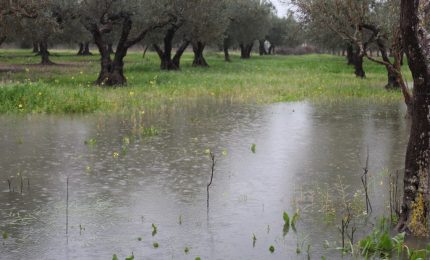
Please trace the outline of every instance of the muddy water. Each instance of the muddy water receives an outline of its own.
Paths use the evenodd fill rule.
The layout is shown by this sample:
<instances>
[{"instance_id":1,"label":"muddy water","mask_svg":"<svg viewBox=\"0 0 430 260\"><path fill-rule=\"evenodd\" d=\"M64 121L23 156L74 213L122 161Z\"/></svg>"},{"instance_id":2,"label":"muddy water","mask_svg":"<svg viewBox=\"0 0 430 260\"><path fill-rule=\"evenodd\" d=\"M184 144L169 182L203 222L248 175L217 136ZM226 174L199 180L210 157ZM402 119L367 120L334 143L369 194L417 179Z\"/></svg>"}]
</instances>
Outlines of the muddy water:
<instances>
[{"instance_id":1,"label":"muddy water","mask_svg":"<svg viewBox=\"0 0 430 260\"><path fill-rule=\"evenodd\" d=\"M234 105L227 102L206 102L200 101L166 108L156 112L147 111L126 116L0 116L0 230L9 233L9 238L0 244L0 259L111 259L115 253L121 260L133 253L136 259L193 259L198 256L205 259L307 259L307 248L312 259L326 256L331 259L340 257L339 253L323 247L326 240L331 244L340 240L336 221L329 217L324 210L315 210L316 190L332 190L341 182L351 194L362 188L360 178L369 148L369 173L372 177L370 192L374 212L367 218L370 226L385 210L388 194L384 171L402 168L408 129L403 105L398 103L381 105L364 103L335 104L287 103L260 106L250 105ZM301 209L301 216L294 230L284 236L282 213L286 211L292 215L296 209ZM210 204L207 210L206 186L210 177L211 160L207 154L208 148L216 154L215 178L210 189ZM66 237L66 181L69 177L68 235ZM141 134L150 126L156 127L159 135ZM337 198L333 196L331 205L338 206ZM153 235L152 223L157 226L157 233ZM274 253L269 252L269 245L274 245ZM255 154L251 150L252 143L256 145ZM297 256L297 243L302 252ZM158 248L152 247L155 242L159 244ZM253 233L257 239L253 245Z\"/></svg>"}]
</instances>

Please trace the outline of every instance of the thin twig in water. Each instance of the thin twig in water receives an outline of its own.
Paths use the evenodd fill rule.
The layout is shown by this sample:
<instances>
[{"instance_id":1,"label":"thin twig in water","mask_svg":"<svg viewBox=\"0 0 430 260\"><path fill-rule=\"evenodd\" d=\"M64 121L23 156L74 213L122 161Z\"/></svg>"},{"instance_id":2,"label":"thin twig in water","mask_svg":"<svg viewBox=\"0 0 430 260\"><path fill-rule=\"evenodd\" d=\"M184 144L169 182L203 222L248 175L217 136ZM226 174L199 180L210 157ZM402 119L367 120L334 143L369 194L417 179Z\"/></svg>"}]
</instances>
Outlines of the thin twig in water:
<instances>
[{"instance_id":1,"label":"thin twig in water","mask_svg":"<svg viewBox=\"0 0 430 260\"><path fill-rule=\"evenodd\" d=\"M12 192L11 187L11 180L9 179L7 179L9 190L9 192Z\"/></svg>"},{"instance_id":2,"label":"thin twig in water","mask_svg":"<svg viewBox=\"0 0 430 260\"><path fill-rule=\"evenodd\" d=\"M216 163L215 156L211 151L210 156L210 157L212 161L211 172L211 176L209 184L207 186L207 207L209 210L209 189L213 181L215 167Z\"/></svg>"},{"instance_id":3,"label":"thin twig in water","mask_svg":"<svg viewBox=\"0 0 430 260\"><path fill-rule=\"evenodd\" d=\"M23 178L21 174L20 177L20 182L21 180L20 185L20 189L22 195L23 192Z\"/></svg>"},{"instance_id":4,"label":"thin twig in water","mask_svg":"<svg viewBox=\"0 0 430 260\"><path fill-rule=\"evenodd\" d=\"M68 235L68 213L69 197L69 177L67 177L66 184L66 235Z\"/></svg>"},{"instance_id":5,"label":"thin twig in water","mask_svg":"<svg viewBox=\"0 0 430 260\"><path fill-rule=\"evenodd\" d=\"M366 165L363 169L364 172L361 178L362 183L364 188L366 204L366 210L367 214L369 214L373 211L368 193L368 174L369 156L369 148L367 148L367 152Z\"/></svg>"}]
</instances>

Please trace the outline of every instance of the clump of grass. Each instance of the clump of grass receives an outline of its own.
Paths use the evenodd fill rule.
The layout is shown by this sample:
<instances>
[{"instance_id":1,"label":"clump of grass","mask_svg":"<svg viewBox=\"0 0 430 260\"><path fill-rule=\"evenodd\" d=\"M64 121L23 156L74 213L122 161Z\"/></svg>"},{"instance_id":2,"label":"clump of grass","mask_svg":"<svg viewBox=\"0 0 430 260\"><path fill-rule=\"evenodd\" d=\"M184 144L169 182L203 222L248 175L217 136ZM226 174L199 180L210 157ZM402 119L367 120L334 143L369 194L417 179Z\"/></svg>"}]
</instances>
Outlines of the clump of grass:
<instances>
[{"instance_id":1,"label":"clump of grass","mask_svg":"<svg viewBox=\"0 0 430 260\"><path fill-rule=\"evenodd\" d=\"M144 137L151 137L156 136L160 134L160 130L152 126L150 127L146 127L142 129L141 134Z\"/></svg>"}]
</instances>

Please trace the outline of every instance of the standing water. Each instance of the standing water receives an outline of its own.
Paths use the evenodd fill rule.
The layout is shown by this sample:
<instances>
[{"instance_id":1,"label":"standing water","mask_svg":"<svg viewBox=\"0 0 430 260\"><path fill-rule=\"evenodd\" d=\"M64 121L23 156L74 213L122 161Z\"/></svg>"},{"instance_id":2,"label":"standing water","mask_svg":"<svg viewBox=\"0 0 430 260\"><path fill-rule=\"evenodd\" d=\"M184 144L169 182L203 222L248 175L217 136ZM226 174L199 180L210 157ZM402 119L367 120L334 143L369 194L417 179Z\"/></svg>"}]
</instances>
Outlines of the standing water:
<instances>
[{"instance_id":1,"label":"standing water","mask_svg":"<svg viewBox=\"0 0 430 260\"><path fill-rule=\"evenodd\" d=\"M337 197L330 197L328 192L341 188L362 198L361 177L369 150L370 197L374 211L370 216L363 212L368 221L365 229L370 230L373 222L385 212L388 199L387 172L402 168L408 132L403 105L399 103L389 104L348 103L340 104L284 103L268 105L239 105L213 101L209 102L192 102L152 112L148 111L126 116L5 116L0 117L0 225L0 231L9 236L0 243L0 259L111 259L115 253L120 260L133 254L136 259L195 259L198 255L202 259L289 259L325 256L329 259L341 257L338 251L325 248L326 244L339 245L340 235L336 218ZM283 211L291 216L296 212L301 212L294 229L283 233ZM210 206L207 210L206 187L210 179L212 162L208 152L213 152L216 157L214 178L210 190ZM69 177L68 232L66 237L66 181Z\"/></svg>"}]
</instances>

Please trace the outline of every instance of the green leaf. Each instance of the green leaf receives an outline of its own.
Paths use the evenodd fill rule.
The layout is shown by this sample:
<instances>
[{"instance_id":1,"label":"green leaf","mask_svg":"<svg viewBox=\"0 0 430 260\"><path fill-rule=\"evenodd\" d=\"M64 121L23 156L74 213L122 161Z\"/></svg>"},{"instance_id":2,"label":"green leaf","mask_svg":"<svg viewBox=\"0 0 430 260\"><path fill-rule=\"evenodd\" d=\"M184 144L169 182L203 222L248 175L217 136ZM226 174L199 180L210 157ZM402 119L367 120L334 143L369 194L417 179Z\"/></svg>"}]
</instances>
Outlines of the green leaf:
<instances>
[{"instance_id":1,"label":"green leaf","mask_svg":"<svg viewBox=\"0 0 430 260\"><path fill-rule=\"evenodd\" d=\"M112 258L112 260L118 260L118 258L116 254L114 254Z\"/></svg>"},{"instance_id":2,"label":"green leaf","mask_svg":"<svg viewBox=\"0 0 430 260\"><path fill-rule=\"evenodd\" d=\"M9 235L5 230L2 234L3 239L6 240L9 238Z\"/></svg>"},{"instance_id":3,"label":"green leaf","mask_svg":"<svg viewBox=\"0 0 430 260\"><path fill-rule=\"evenodd\" d=\"M153 228L152 235L153 236L155 236L157 233L157 226L154 224L152 224L152 230Z\"/></svg>"},{"instance_id":4,"label":"green leaf","mask_svg":"<svg viewBox=\"0 0 430 260\"><path fill-rule=\"evenodd\" d=\"M425 250L415 250L417 251L413 251L410 257L410 260L422 260L426 259L427 255Z\"/></svg>"},{"instance_id":5,"label":"green leaf","mask_svg":"<svg viewBox=\"0 0 430 260\"><path fill-rule=\"evenodd\" d=\"M393 243L390 237L386 231L380 238L380 239L378 243L378 249L381 251L387 252L391 252L393 249Z\"/></svg>"},{"instance_id":6,"label":"green leaf","mask_svg":"<svg viewBox=\"0 0 430 260\"><path fill-rule=\"evenodd\" d=\"M290 222L290 218L287 212L284 211L283 216L284 221L285 225L286 226L288 226L289 228Z\"/></svg>"},{"instance_id":7,"label":"green leaf","mask_svg":"<svg viewBox=\"0 0 430 260\"><path fill-rule=\"evenodd\" d=\"M256 151L256 144L252 144L251 149L251 150L255 155Z\"/></svg>"}]
</instances>

